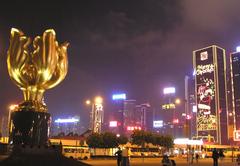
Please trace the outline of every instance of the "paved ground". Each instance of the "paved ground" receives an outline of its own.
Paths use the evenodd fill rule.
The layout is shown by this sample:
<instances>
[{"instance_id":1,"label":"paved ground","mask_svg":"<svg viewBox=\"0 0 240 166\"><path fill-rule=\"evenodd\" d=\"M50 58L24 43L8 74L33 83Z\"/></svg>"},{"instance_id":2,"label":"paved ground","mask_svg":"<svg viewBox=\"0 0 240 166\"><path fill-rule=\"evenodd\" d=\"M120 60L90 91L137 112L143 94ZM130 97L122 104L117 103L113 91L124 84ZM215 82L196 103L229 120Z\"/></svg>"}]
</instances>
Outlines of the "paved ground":
<instances>
[{"instance_id":1,"label":"paved ground","mask_svg":"<svg viewBox=\"0 0 240 166\"><path fill-rule=\"evenodd\" d=\"M131 166L161 166L161 159L159 158L145 158L144 160L140 158L132 158L130 161ZM177 166L213 166L213 162L211 158L207 159L200 159L198 164L195 160L193 164L188 164L186 160L187 159L179 158L174 158L175 161ZM116 166L116 160L102 159L103 160L97 159L91 159L82 162L85 162L91 165L96 166ZM221 161L219 159L219 166L237 166L237 164L236 162L232 162L232 159L228 158L226 158Z\"/></svg>"}]
</instances>

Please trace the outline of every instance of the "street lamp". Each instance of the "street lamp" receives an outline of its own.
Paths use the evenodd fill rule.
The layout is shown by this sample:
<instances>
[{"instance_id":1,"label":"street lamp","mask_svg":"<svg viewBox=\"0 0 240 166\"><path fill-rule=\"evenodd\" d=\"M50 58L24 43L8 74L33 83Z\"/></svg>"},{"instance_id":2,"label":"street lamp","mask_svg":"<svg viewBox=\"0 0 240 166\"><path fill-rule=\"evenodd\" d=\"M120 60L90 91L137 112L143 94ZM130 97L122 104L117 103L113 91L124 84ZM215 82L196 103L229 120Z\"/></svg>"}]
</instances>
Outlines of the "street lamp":
<instances>
[{"instance_id":1,"label":"street lamp","mask_svg":"<svg viewBox=\"0 0 240 166\"><path fill-rule=\"evenodd\" d=\"M102 104L103 100L102 97L98 96L95 98L95 103L98 104Z\"/></svg>"},{"instance_id":2,"label":"street lamp","mask_svg":"<svg viewBox=\"0 0 240 166\"><path fill-rule=\"evenodd\" d=\"M88 129L91 130L92 130L93 124L93 118L94 106L94 102L92 102L92 101L88 99L88 100L85 101L85 103L88 107L89 106L91 105L91 109L89 113L89 125Z\"/></svg>"},{"instance_id":3,"label":"street lamp","mask_svg":"<svg viewBox=\"0 0 240 166\"><path fill-rule=\"evenodd\" d=\"M181 104L181 101L178 97L175 101L175 104Z\"/></svg>"},{"instance_id":4,"label":"street lamp","mask_svg":"<svg viewBox=\"0 0 240 166\"><path fill-rule=\"evenodd\" d=\"M91 101L90 100L86 100L85 103L86 105L90 105L91 103Z\"/></svg>"}]
</instances>

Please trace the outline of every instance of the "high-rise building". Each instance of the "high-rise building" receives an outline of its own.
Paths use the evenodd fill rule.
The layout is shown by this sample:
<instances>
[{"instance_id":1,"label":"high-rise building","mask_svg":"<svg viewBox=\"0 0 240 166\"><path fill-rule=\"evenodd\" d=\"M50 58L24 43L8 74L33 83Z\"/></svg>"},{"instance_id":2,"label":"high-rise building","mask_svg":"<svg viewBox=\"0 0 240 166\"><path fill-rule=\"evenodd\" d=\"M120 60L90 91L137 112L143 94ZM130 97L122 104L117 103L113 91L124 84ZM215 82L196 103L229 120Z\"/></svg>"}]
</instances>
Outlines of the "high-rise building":
<instances>
[{"instance_id":1,"label":"high-rise building","mask_svg":"<svg viewBox=\"0 0 240 166\"><path fill-rule=\"evenodd\" d=\"M233 117L233 130L230 130L229 134L232 139L233 137L233 132L236 132L238 129L240 132L240 52L230 53L230 73L231 77L232 101L232 114L231 114Z\"/></svg>"},{"instance_id":2,"label":"high-rise building","mask_svg":"<svg viewBox=\"0 0 240 166\"><path fill-rule=\"evenodd\" d=\"M136 116L135 114L136 118L136 122L135 122L137 126L141 126L141 128L147 131L152 131L153 129L153 113L151 109L151 107L149 103L146 103L138 105L136 107Z\"/></svg>"},{"instance_id":3,"label":"high-rise building","mask_svg":"<svg viewBox=\"0 0 240 166\"><path fill-rule=\"evenodd\" d=\"M137 114L136 104L136 100L125 100L124 103L124 110L123 114L124 118L124 131L127 131L124 133L128 134L131 133L132 130L138 129L142 129L140 125L141 125L139 120L141 115Z\"/></svg>"},{"instance_id":4,"label":"high-rise building","mask_svg":"<svg viewBox=\"0 0 240 166\"><path fill-rule=\"evenodd\" d=\"M228 134L227 123L228 125L227 112L226 77L226 67L225 50L217 46L214 45L194 51L193 52L193 61L195 73L195 87L197 110L197 136L204 137L208 141L217 143L222 144L226 144L228 141Z\"/></svg>"},{"instance_id":5,"label":"high-rise building","mask_svg":"<svg viewBox=\"0 0 240 166\"><path fill-rule=\"evenodd\" d=\"M165 116L164 122L169 124L173 125L174 121L178 120L179 122L179 120L176 115L176 106L175 102L176 98L175 87L167 87L163 89L163 94L162 101L163 99L162 110L167 114L169 115L167 116Z\"/></svg>"},{"instance_id":6,"label":"high-rise building","mask_svg":"<svg viewBox=\"0 0 240 166\"><path fill-rule=\"evenodd\" d=\"M111 108L111 110L109 118L109 129L113 132L117 134L124 134L124 102L126 99L126 95L125 93L122 93L118 94L113 94L112 97L112 101L110 106Z\"/></svg>"},{"instance_id":7,"label":"high-rise building","mask_svg":"<svg viewBox=\"0 0 240 166\"><path fill-rule=\"evenodd\" d=\"M194 76L185 76L185 136L191 138L194 136L196 136L196 111L195 94L195 81L194 79L195 73Z\"/></svg>"},{"instance_id":8,"label":"high-rise building","mask_svg":"<svg viewBox=\"0 0 240 166\"><path fill-rule=\"evenodd\" d=\"M93 105L91 119L92 131L95 133L100 133L102 132L104 113L102 101L102 98L98 97Z\"/></svg>"}]
</instances>

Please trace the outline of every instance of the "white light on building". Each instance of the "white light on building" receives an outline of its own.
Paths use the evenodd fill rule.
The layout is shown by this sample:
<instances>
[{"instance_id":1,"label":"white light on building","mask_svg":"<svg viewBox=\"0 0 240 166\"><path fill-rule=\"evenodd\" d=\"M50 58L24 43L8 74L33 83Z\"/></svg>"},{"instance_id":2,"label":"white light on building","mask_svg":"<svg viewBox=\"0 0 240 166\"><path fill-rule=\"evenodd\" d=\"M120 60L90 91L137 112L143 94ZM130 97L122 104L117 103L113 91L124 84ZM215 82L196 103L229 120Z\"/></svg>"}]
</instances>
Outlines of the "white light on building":
<instances>
[{"instance_id":1,"label":"white light on building","mask_svg":"<svg viewBox=\"0 0 240 166\"><path fill-rule=\"evenodd\" d=\"M240 46L237 46L236 48L236 52L240 52Z\"/></svg>"},{"instance_id":2,"label":"white light on building","mask_svg":"<svg viewBox=\"0 0 240 166\"><path fill-rule=\"evenodd\" d=\"M163 121L161 120L157 120L159 121L153 121L153 127L155 128L159 128L163 127Z\"/></svg>"},{"instance_id":3,"label":"white light on building","mask_svg":"<svg viewBox=\"0 0 240 166\"><path fill-rule=\"evenodd\" d=\"M164 94L174 94L175 92L175 87L166 87L168 88L164 88L163 91Z\"/></svg>"}]
</instances>

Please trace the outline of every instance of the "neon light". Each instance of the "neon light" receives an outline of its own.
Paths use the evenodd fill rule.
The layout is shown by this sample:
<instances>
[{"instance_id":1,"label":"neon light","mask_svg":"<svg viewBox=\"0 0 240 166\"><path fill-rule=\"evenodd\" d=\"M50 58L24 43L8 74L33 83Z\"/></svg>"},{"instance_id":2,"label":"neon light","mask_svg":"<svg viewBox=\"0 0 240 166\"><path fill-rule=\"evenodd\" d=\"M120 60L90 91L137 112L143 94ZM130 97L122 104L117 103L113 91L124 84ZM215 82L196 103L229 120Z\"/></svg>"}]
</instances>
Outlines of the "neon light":
<instances>
[{"instance_id":1,"label":"neon light","mask_svg":"<svg viewBox=\"0 0 240 166\"><path fill-rule=\"evenodd\" d=\"M109 123L109 127L117 127L117 121L110 121Z\"/></svg>"},{"instance_id":2,"label":"neon light","mask_svg":"<svg viewBox=\"0 0 240 166\"><path fill-rule=\"evenodd\" d=\"M153 127L155 128L159 128L163 127L163 121L161 120L157 120L159 121L153 121Z\"/></svg>"},{"instance_id":3,"label":"neon light","mask_svg":"<svg viewBox=\"0 0 240 166\"><path fill-rule=\"evenodd\" d=\"M173 119L173 124L178 124L179 123L179 119Z\"/></svg>"},{"instance_id":4,"label":"neon light","mask_svg":"<svg viewBox=\"0 0 240 166\"><path fill-rule=\"evenodd\" d=\"M96 111L103 111L103 105L100 103L96 103L95 106Z\"/></svg>"},{"instance_id":5,"label":"neon light","mask_svg":"<svg viewBox=\"0 0 240 166\"><path fill-rule=\"evenodd\" d=\"M174 144L183 145L203 145L203 141L201 140L190 140L187 138L176 138L178 139L174 139Z\"/></svg>"},{"instance_id":6,"label":"neon light","mask_svg":"<svg viewBox=\"0 0 240 166\"><path fill-rule=\"evenodd\" d=\"M175 92L175 87L166 87L168 88L164 88L163 91L164 94L174 94Z\"/></svg>"},{"instance_id":7,"label":"neon light","mask_svg":"<svg viewBox=\"0 0 240 166\"><path fill-rule=\"evenodd\" d=\"M207 114L207 115L202 113L200 114L198 114L197 119L197 127L199 131L212 130L216 130L217 128L217 119L215 115Z\"/></svg>"},{"instance_id":8,"label":"neon light","mask_svg":"<svg viewBox=\"0 0 240 166\"><path fill-rule=\"evenodd\" d=\"M126 94L124 93L122 94L116 94L112 95L112 100L125 100L126 98Z\"/></svg>"},{"instance_id":9,"label":"neon light","mask_svg":"<svg viewBox=\"0 0 240 166\"><path fill-rule=\"evenodd\" d=\"M79 119L74 118L66 119L61 119L59 118L57 119L53 122L58 123L72 123L79 122Z\"/></svg>"},{"instance_id":10,"label":"neon light","mask_svg":"<svg viewBox=\"0 0 240 166\"><path fill-rule=\"evenodd\" d=\"M196 75L196 71L194 69L192 75L195 76Z\"/></svg>"},{"instance_id":11,"label":"neon light","mask_svg":"<svg viewBox=\"0 0 240 166\"><path fill-rule=\"evenodd\" d=\"M201 109L210 110L212 108L208 105L202 104L198 104L198 108Z\"/></svg>"},{"instance_id":12,"label":"neon light","mask_svg":"<svg viewBox=\"0 0 240 166\"><path fill-rule=\"evenodd\" d=\"M195 113L197 112L197 106L195 104L192 108L192 112Z\"/></svg>"},{"instance_id":13,"label":"neon light","mask_svg":"<svg viewBox=\"0 0 240 166\"><path fill-rule=\"evenodd\" d=\"M202 52L200 54L200 60L203 61L208 59L208 52L206 51Z\"/></svg>"},{"instance_id":14,"label":"neon light","mask_svg":"<svg viewBox=\"0 0 240 166\"><path fill-rule=\"evenodd\" d=\"M236 48L236 52L240 52L240 46L237 46Z\"/></svg>"},{"instance_id":15,"label":"neon light","mask_svg":"<svg viewBox=\"0 0 240 166\"><path fill-rule=\"evenodd\" d=\"M186 118L188 120L190 120L192 118L191 115L187 115Z\"/></svg>"},{"instance_id":16,"label":"neon light","mask_svg":"<svg viewBox=\"0 0 240 166\"><path fill-rule=\"evenodd\" d=\"M129 131L137 130L141 130L142 128L138 126L128 126L127 129Z\"/></svg>"},{"instance_id":17,"label":"neon light","mask_svg":"<svg viewBox=\"0 0 240 166\"><path fill-rule=\"evenodd\" d=\"M174 103L169 103L171 104L166 104L162 105L162 109L175 109L176 108Z\"/></svg>"},{"instance_id":18,"label":"neon light","mask_svg":"<svg viewBox=\"0 0 240 166\"><path fill-rule=\"evenodd\" d=\"M234 138L234 141L240 141L240 130L234 130L233 134Z\"/></svg>"},{"instance_id":19,"label":"neon light","mask_svg":"<svg viewBox=\"0 0 240 166\"><path fill-rule=\"evenodd\" d=\"M212 64L209 64L205 65L198 65L196 71L196 75L202 75L206 73L212 73L214 70L214 65Z\"/></svg>"}]
</instances>

